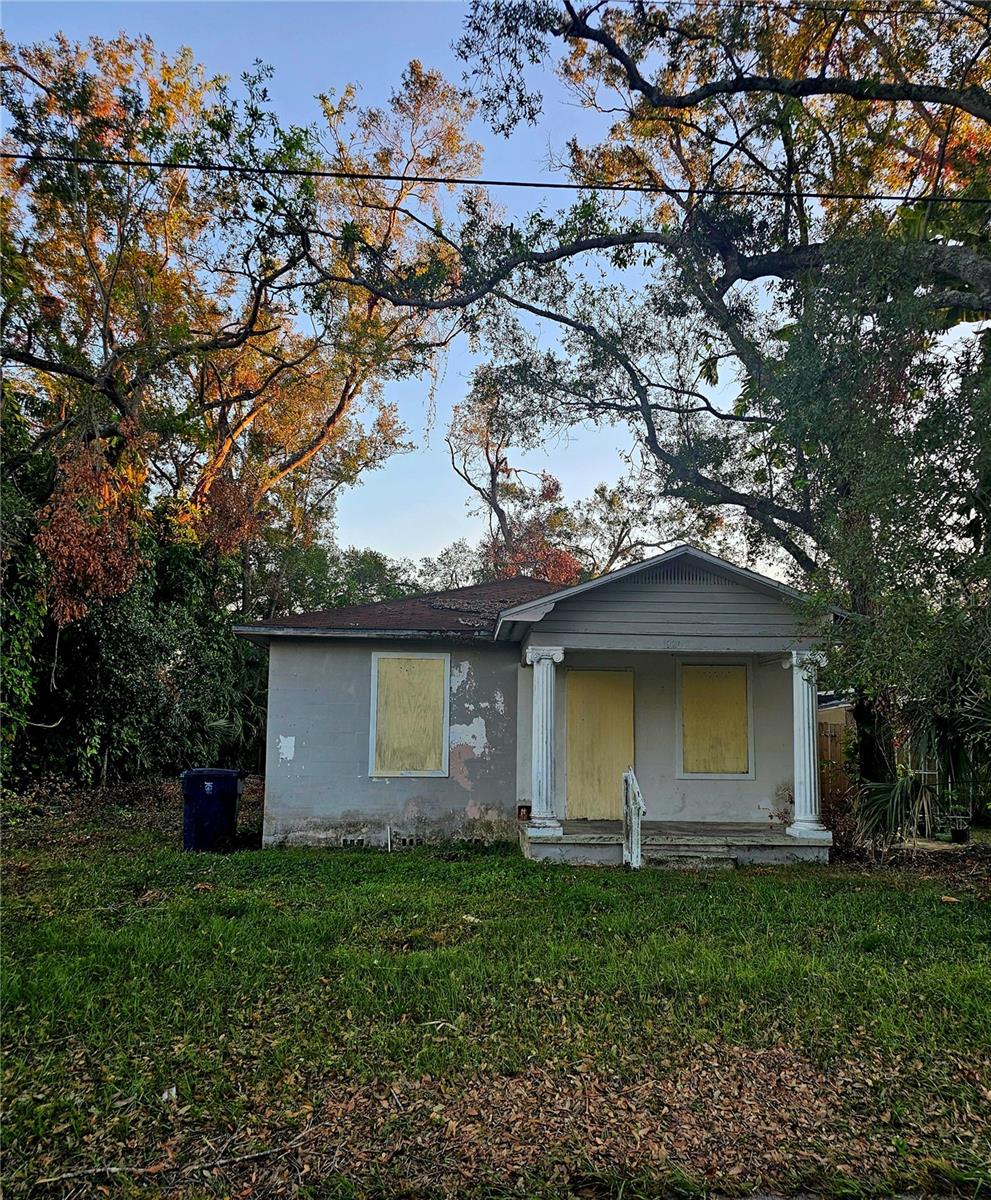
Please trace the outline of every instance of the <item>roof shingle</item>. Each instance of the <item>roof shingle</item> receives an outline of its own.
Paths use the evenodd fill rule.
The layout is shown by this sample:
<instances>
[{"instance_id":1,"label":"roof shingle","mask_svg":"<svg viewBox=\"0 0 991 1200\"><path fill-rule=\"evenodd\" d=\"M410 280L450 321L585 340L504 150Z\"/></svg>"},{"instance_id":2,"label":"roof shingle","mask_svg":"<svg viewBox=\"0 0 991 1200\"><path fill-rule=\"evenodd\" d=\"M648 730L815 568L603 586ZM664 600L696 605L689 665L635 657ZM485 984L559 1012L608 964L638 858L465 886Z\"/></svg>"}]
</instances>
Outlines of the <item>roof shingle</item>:
<instances>
[{"instance_id":1,"label":"roof shingle","mask_svg":"<svg viewBox=\"0 0 991 1200\"><path fill-rule=\"evenodd\" d=\"M243 628L263 635L266 630L385 632L405 632L446 633L474 637L493 634L499 614L505 609L534 600L556 590L554 585L528 577L517 577L483 584L366 604L316 611L264 620Z\"/></svg>"}]
</instances>

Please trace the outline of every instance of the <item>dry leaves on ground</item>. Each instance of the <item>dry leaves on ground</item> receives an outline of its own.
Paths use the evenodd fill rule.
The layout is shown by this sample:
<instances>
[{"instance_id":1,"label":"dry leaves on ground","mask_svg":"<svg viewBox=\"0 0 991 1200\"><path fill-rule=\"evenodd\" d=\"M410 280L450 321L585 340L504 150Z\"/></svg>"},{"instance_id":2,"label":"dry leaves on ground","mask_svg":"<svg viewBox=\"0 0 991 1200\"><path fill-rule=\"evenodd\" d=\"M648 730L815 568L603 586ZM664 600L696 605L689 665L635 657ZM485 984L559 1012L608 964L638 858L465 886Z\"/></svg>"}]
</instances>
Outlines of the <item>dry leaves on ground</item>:
<instances>
[{"instance_id":1,"label":"dry leaves on ground","mask_svg":"<svg viewBox=\"0 0 991 1200\"><path fill-rule=\"evenodd\" d=\"M368 1086L339 1094L326 1106L325 1117L335 1133L334 1157L358 1173L391 1167L417 1188L429 1185L450 1196L478 1177L558 1173L579 1161L598 1171L651 1174L675 1167L711 1183L737 1181L757 1185L822 1171L865 1178L893 1171L915 1138L902 1130L900 1150L886 1131L863 1129L856 1115L858 1100L877 1082L866 1068L847 1063L834 1071L823 1071L784 1047L756 1051L732 1046L705 1046L677 1067L661 1063L634 1082L581 1068L563 1076L538 1070L518 1076L476 1076L462 1083L416 1080L379 1088ZM979 1132L970 1125L967 1137Z\"/></svg>"},{"instance_id":2,"label":"dry leaves on ground","mask_svg":"<svg viewBox=\"0 0 991 1200\"><path fill-rule=\"evenodd\" d=\"M567 1194L585 1194L589 1179L666 1179L676 1170L722 1193L763 1187L782 1192L846 1178L863 1186L873 1180L895 1182L914 1156L922 1161L936 1150L965 1154L972 1162L990 1154L988 1110L946 1113L937 1096L914 1107L911 1123L895 1126L890 1112L870 1124L863 1119L877 1093L922 1065L847 1061L825 1071L787 1047L755 1049L721 1044L696 1047L680 1060L641 1064L635 1079L612 1075L583 1062L554 1072L535 1067L517 1075L481 1073L462 1079L404 1078L385 1083L341 1081L328 1087L303 1130L257 1129L250 1144L233 1135L219 1157L196 1155L184 1137L168 1147L165 1161L133 1170L134 1183L150 1175L173 1196L193 1196L203 1180L224 1181L225 1195L297 1196L303 1184L343 1177L368 1196L456 1197L504 1188L506 1195L537 1182ZM958 1072L991 1094L991 1063L958 1064ZM937 1145L948 1129L956 1131L956 1145Z\"/></svg>"}]
</instances>

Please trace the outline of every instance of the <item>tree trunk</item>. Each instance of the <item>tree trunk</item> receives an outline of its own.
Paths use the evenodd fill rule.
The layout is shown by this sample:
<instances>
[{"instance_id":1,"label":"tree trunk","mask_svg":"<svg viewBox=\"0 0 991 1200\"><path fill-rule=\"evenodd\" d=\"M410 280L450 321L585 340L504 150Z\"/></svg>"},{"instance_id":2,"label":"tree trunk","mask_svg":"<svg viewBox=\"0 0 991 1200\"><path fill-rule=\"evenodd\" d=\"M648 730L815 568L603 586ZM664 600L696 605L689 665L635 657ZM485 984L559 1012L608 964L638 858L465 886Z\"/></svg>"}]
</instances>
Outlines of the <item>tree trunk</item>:
<instances>
[{"instance_id":1,"label":"tree trunk","mask_svg":"<svg viewBox=\"0 0 991 1200\"><path fill-rule=\"evenodd\" d=\"M890 782L894 776L894 751L892 733L888 723L869 700L862 695L857 697L852 712L856 725L858 770L861 781L873 783Z\"/></svg>"}]
</instances>

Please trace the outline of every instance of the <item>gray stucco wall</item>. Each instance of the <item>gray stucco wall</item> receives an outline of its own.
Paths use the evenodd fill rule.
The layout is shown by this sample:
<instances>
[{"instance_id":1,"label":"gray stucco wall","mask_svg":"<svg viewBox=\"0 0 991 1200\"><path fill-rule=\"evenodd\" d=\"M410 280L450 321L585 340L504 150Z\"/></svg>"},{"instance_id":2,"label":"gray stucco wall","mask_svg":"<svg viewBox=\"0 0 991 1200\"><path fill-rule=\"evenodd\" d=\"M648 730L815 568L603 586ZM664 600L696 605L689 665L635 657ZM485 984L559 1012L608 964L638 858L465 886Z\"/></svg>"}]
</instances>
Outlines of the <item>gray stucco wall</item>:
<instances>
[{"instance_id":1,"label":"gray stucco wall","mask_svg":"<svg viewBox=\"0 0 991 1200\"><path fill-rule=\"evenodd\" d=\"M516 751L518 646L489 644L465 646L408 640L273 640L270 649L264 843L384 844L390 834L396 846L415 840L455 836L480 837L513 835L516 829ZM451 654L450 765L448 778L369 778L369 733L372 651L445 651Z\"/></svg>"},{"instance_id":2,"label":"gray stucco wall","mask_svg":"<svg viewBox=\"0 0 991 1200\"><path fill-rule=\"evenodd\" d=\"M556 735L557 760L555 809L559 819L567 815L567 756L566 703L567 669L631 669L634 674L634 766L647 808L646 820L766 822L771 811L780 808L782 793L790 793L793 779L791 671L782 669L780 658L762 662L758 656L749 656L752 669L755 779L743 780L682 779L676 778L676 740L677 736L676 685L677 658L674 654L567 650L564 663L556 668ZM517 755L522 800L529 796L531 730L529 701L533 669L520 667L518 687L520 699ZM741 655L725 655L723 659L739 661ZM718 662L718 654L706 657Z\"/></svg>"}]
</instances>

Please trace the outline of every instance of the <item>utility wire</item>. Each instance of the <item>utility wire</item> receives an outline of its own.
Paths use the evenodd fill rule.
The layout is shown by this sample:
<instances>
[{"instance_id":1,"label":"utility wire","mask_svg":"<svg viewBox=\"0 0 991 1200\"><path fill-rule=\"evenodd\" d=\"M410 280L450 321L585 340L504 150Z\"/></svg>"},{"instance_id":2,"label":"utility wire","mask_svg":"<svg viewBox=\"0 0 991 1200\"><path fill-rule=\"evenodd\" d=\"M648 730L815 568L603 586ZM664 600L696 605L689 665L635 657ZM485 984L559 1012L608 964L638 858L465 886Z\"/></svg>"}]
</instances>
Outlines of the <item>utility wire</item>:
<instances>
[{"instance_id":1,"label":"utility wire","mask_svg":"<svg viewBox=\"0 0 991 1200\"><path fill-rule=\"evenodd\" d=\"M454 176L411 175L312 168L266 167L193 161L179 161L11 152L1 152L0 158L7 160L72 165L220 172L246 176L252 175L332 179L337 180L456 186L499 187L518 189L588 191L626 194L681 195L693 197L740 197L779 199L792 198L794 194L780 189L709 187L696 188L646 184L579 183L575 182L478 178ZM803 191L805 198L827 200L862 200L991 205L991 199L978 197L925 194L914 196L890 193L846 191Z\"/></svg>"},{"instance_id":2,"label":"utility wire","mask_svg":"<svg viewBox=\"0 0 991 1200\"><path fill-rule=\"evenodd\" d=\"M930 4L921 3L917 0L909 0L905 3L859 3L855 0L845 4L838 0L713 0L706 6L700 5L698 0L608 0L609 4L644 5L647 9L664 8L693 8L699 10L700 15L710 15L724 9L750 9L789 12L804 9L811 12L840 13L851 15L887 15L906 14L936 16L945 15L976 19L978 13L991 14L991 6L984 0L961 0L960 4L954 4L949 0L935 0Z\"/></svg>"}]
</instances>

